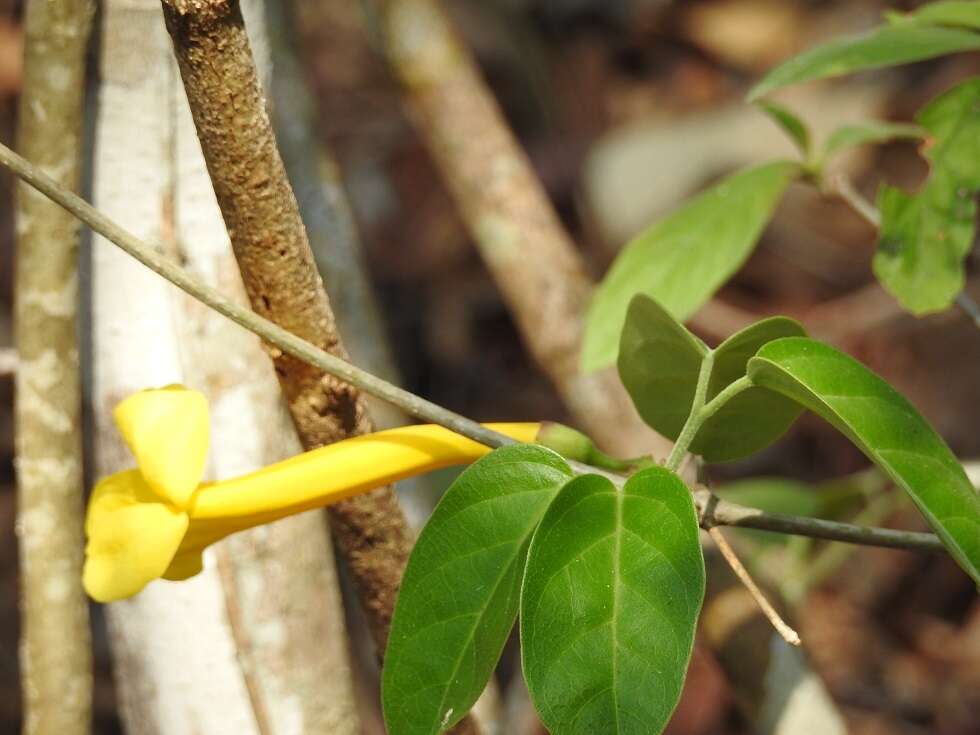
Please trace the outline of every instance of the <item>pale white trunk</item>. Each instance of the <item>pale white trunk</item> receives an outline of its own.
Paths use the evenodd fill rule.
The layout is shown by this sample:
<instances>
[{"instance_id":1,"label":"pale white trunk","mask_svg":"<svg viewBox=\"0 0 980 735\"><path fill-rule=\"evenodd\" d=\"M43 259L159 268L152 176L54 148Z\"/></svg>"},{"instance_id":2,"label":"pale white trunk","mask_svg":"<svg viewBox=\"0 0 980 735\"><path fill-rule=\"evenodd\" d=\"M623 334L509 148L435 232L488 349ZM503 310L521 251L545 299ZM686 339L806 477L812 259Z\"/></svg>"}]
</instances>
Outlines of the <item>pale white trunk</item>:
<instances>
[{"instance_id":1,"label":"pale white trunk","mask_svg":"<svg viewBox=\"0 0 980 735\"><path fill-rule=\"evenodd\" d=\"M112 604L107 612L123 721L129 733L230 735L358 732L341 606L327 531L321 515L310 514L233 538L206 556L204 573L184 583L155 582L133 600ZM94 413L97 425L97 473L110 472L133 464L110 422L113 404L135 390L179 381L206 391L212 406L211 477L242 473L300 450L269 362L256 339L200 306L99 238L93 245ZM160 243L198 275L243 301L240 279L201 156L157 0L108 0L103 6L102 78L96 136L94 196L98 207L141 236ZM262 14L249 12L253 31Z\"/></svg>"}]
</instances>

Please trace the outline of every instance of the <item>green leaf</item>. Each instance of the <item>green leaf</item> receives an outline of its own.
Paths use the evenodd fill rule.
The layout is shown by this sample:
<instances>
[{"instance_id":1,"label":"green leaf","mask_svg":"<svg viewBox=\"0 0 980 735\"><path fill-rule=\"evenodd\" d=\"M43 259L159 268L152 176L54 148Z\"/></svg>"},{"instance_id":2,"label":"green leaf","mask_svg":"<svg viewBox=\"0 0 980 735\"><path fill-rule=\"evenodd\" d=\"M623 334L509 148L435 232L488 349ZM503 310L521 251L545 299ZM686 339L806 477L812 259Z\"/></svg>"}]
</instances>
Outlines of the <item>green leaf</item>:
<instances>
[{"instance_id":1,"label":"green leaf","mask_svg":"<svg viewBox=\"0 0 980 735\"><path fill-rule=\"evenodd\" d=\"M806 338L792 337L768 343L749 361L748 374L754 383L786 395L818 414L845 434L899 486L909 494L957 562L976 582L980 584L980 496L969 481L962 467L943 440L904 397L862 364L826 345Z\"/></svg>"},{"instance_id":2,"label":"green leaf","mask_svg":"<svg viewBox=\"0 0 980 735\"><path fill-rule=\"evenodd\" d=\"M763 101L757 105L764 112L791 138L806 159L810 154L810 136L808 128L799 117L783 106L771 102Z\"/></svg>"},{"instance_id":3,"label":"green leaf","mask_svg":"<svg viewBox=\"0 0 980 735\"><path fill-rule=\"evenodd\" d=\"M709 349L653 300L644 296L636 296L631 304L623 331L618 365L621 379L642 419L658 432L673 440L677 438L691 410L701 364ZM779 438L802 411L794 402L765 389L752 387L737 395L703 424L691 446L691 451L700 454L709 462L729 461L758 451ZM707 398L713 398L730 383L744 375L747 361L768 340L804 334L802 327L793 320L776 317L761 321L731 336L717 348Z\"/></svg>"},{"instance_id":4,"label":"green leaf","mask_svg":"<svg viewBox=\"0 0 980 735\"><path fill-rule=\"evenodd\" d=\"M882 222L877 253L872 261L875 274L883 284L909 311L920 315L948 308L965 285L963 262L972 247L977 209L975 198L980 188L980 77L961 84L937 98L920 113L918 121L932 135L932 144L926 153L931 165L930 177L917 195L910 195L891 187L882 187L878 201Z\"/></svg>"},{"instance_id":5,"label":"green leaf","mask_svg":"<svg viewBox=\"0 0 980 735\"><path fill-rule=\"evenodd\" d=\"M972 1L951 1L930 3L909 14L897 14L892 20L897 23L910 22L931 25L938 25L959 27L980 30L980 2Z\"/></svg>"},{"instance_id":6,"label":"green leaf","mask_svg":"<svg viewBox=\"0 0 980 735\"><path fill-rule=\"evenodd\" d=\"M739 172L710 188L637 236L625 247L598 288L588 312L582 357L582 370L589 373L615 362L621 332L629 303L634 295L641 293L654 297L679 321L684 321L709 299L720 286L741 266L753 249L787 185L800 170L797 163L775 162Z\"/></svg>"},{"instance_id":7,"label":"green leaf","mask_svg":"<svg viewBox=\"0 0 980 735\"><path fill-rule=\"evenodd\" d=\"M657 466L635 474L620 492L605 478L593 475L579 477L567 484L549 508L531 544L521 597L521 637L524 673L533 702L546 728L557 735L648 735L661 732L678 701L693 646L695 628L704 593L705 576L697 520L690 493L674 473Z\"/></svg>"},{"instance_id":8,"label":"green leaf","mask_svg":"<svg viewBox=\"0 0 980 735\"><path fill-rule=\"evenodd\" d=\"M754 454L780 438L803 411L795 402L777 393L758 387L752 387L734 396L716 413L704 422L691 445L691 451L702 456L707 462L726 462ZM779 338L805 335L805 331L799 323L784 317L773 317L753 324L728 338L715 351L714 364L707 395L709 401L730 384L745 375L748 361L764 344ZM696 387L696 383L691 389L691 401Z\"/></svg>"},{"instance_id":9,"label":"green leaf","mask_svg":"<svg viewBox=\"0 0 980 735\"><path fill-rule=\"evenodd\" d=\"M386 724L390 735L432 735L444 731L466 714L488 682L516 618L522 572L530 537L552 499L573 474L565 462L556 453L538 446L520 445L499 448L465 470L448 490L421 533L408 562L394 614L383 671L382 700Z\"/></svg>"},{"instance_id":10,"label":"green leaf","mask_svg":"<svg viewBox=\"0 0 980 735\"><path fill-rule=\"evenodd\" d=\"M787 61L772 71L749 92L748 99L754 101L779 88L806 81L849 74L855 72L898 65L938 57L952 53L980 49L980 35L966 30L902 23L878 28L867 34L838 39L812 49Z\"/></svg>"},{"instance_id":11,"label":"green leaf","mask_svg":"<svg viewBox=\"0 0 980 735\"><path fill-rule=\"evenodd\" d=\"M822 158L827 158L846 148L869 144L879 144L898 139L920 139L925 137L925 131L916 125L881 121L871 121L863 123L841 126L828 137L822 148Z\"/></svg>"},{"instance_id":12,"label":"green leaf","mask_svg":"<svg viewBox=\"0 0 980 735\"><path fill-rule=\"evenodd\" d=\"M631 302L622 332L618 363L620 377L642 419L660 434L672 440L676 440L690 412L702 360L708 352L707 346L678 322L657 301L638 294Z\"/></svg>"}]
</instances>

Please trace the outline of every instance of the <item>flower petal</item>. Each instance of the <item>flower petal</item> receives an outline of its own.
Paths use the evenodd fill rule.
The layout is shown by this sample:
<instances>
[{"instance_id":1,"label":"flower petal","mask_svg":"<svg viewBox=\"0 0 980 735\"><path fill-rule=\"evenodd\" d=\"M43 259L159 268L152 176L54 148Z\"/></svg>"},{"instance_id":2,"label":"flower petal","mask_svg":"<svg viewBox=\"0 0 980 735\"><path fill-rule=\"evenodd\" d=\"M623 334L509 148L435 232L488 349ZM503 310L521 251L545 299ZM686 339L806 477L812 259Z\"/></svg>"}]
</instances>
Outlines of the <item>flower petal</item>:
<instances>
[{"instance_id":1,"label":"flower petal","mask_svg":"<svg viewBox=\"0 0 980 735\"><path fill-rule=\"evenodd\" d=\"M87 547L83 576L83 585L90 596L101 603L116 600L136 594L151 581L159 577L167 570L186 532L189 522L188 515L162 500L147 484L139 470L130 470L102 479L94 490L86 520Z\"/></svg>"},{"instance_id":2,"label":"flower petal","mask_svg":"<svg viewBox=\"0 0 980 735\"><path fill-rule=\"evenodd\" d=\"M180 581L188 579L200 573L203 569L203 550L194 550L184 551L180 550L162 575L162 578L173 581Z\"/></svg>"},{"instance_id":3,"label":"flower petal","mask_svg":"<svg viewBox=\"0 0 980 735\"><path fill-rule=\"evenodd\" d=\"M121 433L129 445L148 484L160 495L170 501L179 508L186 508L204 473L209 441L209 421L207 401L201 393L175 385L159 389L147 390L134 394L118 404L114 412L114 418Z\"/></svg>"}]
</instances>

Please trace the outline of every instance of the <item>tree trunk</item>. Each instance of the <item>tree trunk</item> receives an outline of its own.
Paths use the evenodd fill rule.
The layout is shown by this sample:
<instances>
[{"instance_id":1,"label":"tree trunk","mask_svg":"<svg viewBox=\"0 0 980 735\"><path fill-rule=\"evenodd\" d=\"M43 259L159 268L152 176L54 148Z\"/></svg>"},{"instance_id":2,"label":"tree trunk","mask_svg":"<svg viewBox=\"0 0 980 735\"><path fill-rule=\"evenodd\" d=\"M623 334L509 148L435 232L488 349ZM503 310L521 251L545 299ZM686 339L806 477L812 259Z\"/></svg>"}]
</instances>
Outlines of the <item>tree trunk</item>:
<instances>
[{"instance_id":1,"label":"tree trunk","mask_svg":"<svg viewBox=\"0 0 980 735\"><path fill-rule=\"evenodd\" d=\"M22 631L20 655L25 733L55 733L85 735L91 728L92 668L88 607L81 585L83 500L78 327L78 222L68 213L23 183L17 186L17 235L16 326L20 366L16 374L16 429L18 492L18 524ZM64 186L78 190L81 155L84 61L94 7L89 0L29 0L25 14L25 66L18 135L18 150Z\"/></svg>"}]
</instances>

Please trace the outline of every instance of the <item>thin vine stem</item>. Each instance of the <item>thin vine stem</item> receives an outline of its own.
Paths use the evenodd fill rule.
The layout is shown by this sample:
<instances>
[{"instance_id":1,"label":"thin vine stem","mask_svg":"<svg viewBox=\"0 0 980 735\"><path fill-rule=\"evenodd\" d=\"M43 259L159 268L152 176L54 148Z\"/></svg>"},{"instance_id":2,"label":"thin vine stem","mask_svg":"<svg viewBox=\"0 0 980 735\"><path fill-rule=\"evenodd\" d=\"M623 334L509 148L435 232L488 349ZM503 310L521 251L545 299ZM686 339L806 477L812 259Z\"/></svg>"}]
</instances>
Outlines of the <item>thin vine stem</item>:
<instances>
[{"instance_id":1,"label":"thin vine stem","mask_svg":"<svg viewBox=\"0 0 980 735\"><path fill-rule=\"evenodd\" d=\"M700 421L702 423L712 416L734 397L752 386L752 382L748 376L744 376L732 382L721 391L710 401L703 406L700 413Z\"/></svg>"},{"instance_id":2,"label":"thin vine stem","mask_svg":"<svg viewBox=\"0 0 980 735\"><path fill-rule=\"evenodd\" d=\"M687 419L679 435L665 464L666 468L676 472L703 422L703 411L714 362L714 352L709 350L702 360L691 408Z\"/></svg>"},{"instance_id":3,"label":"thin vine stem","mask_svg":"<svg viewBox=\"0 0 980 735\"><path fill-rule=\"evenodd\" d=\"M88 227L191 296L278 348L372 395L395 405L416 418L438 424L488 447L494 448L515 443L511 438L485 428L474 421L396 386L322 350L230 300L215 289L201 282L162 255L157 249L124 229L79 197L59 185L39 169L0 142L0 163L21 179L70 212ZM940 551L944 548L938 538L931 534L865 527L811 518L774 514L720 500L708 490L695 492L703 527L726 525L868 545L924 551ZM608 477L620 487L626 479L577 462L569 462L577 473L598 473ZM684 447L678 454L678 463L687 451Z\"/></svg>"}]
</instances>

